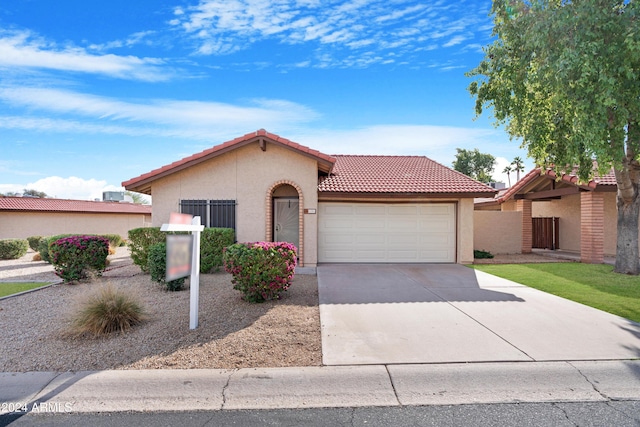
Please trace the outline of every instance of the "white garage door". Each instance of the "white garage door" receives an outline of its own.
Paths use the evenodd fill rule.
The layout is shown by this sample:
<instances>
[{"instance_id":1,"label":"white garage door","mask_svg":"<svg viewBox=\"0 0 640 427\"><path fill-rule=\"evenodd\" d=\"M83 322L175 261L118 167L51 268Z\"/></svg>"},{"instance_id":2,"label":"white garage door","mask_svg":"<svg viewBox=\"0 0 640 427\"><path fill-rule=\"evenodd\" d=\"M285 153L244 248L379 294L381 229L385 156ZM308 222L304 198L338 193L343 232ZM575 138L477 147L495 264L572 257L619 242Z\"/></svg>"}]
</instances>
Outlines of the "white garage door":
<instances>
[{"instance_id":1,"label":"white garage door","mask_svg":"<svg viewBox=\"0 0 640 427\"><path fill-rule=\"evenodd\" d=\"M399 263L440 263L455 262L456 235L454 203L403 204L337 203L319 203L318 256L319 262L334 263L380 262Z\"/></svg>"}]
</instances>

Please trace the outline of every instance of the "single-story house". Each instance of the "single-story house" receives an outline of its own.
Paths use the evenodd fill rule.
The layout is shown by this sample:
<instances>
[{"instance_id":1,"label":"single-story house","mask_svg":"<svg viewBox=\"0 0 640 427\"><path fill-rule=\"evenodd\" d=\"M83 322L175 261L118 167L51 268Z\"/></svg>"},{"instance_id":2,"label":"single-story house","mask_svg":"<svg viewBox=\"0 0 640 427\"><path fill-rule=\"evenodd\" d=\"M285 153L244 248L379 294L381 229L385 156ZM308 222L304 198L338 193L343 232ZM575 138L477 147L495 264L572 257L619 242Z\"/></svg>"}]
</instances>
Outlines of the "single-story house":
<instances>
[{"instance_id":1,"label":"single-story house","mask_svg":"<svg viewBox=\"0 0 640 427\"><path fill-rule=\"evenodd\" d=\"M559 177L553 171L536 168L527 174L513 186L500 192L493 198L478 198L475 203L476 215L476 249L482 244L487 250L491 250L492 242L480 235L482 229L493 228L493 232L498 232L503 238L500 243L521 248L518 252L531 252L532 248L557 249L579 253L583 263L602 263L605 256L616 256L617 222L617 209L616 205L617 185L613 171L603 176L598 176L588 183L581 183L574 174L565 174ZM515 215L516 219L515 224L511 217Z\"/></svg>"},{"instance_id":2,"label":"single-story house","mask_svg":"<svg viewBox=\"0 0 640 427\"><path fill-rule=\"evenodd\" d=\"M297 245L300 265L312 267L320 263L434 262L453 263L473 263L473 198L493 195L493 189L423 156L327 155L263 130L258 130L121 183L126 189L153 196L152 222L155 227L167 222L171 212L191 213L200 216L206 227L233 227L238 241L286 241Z\"/></svg>"},{"instance_id":3,"label":"single-story house","mask_svg":"<svg viewBox=\"0 0 640 427\"><path fill-rule=\"evenodd\" d=\"M130 229L146 226L150 225L152 208L148 205L127 203L89 201L45 198L18 197L0 197L0 239L15 238L25 238L38 235L45 236L73 233L102 234L118 234L126 238Z\"/></svg>"}]
</instances>

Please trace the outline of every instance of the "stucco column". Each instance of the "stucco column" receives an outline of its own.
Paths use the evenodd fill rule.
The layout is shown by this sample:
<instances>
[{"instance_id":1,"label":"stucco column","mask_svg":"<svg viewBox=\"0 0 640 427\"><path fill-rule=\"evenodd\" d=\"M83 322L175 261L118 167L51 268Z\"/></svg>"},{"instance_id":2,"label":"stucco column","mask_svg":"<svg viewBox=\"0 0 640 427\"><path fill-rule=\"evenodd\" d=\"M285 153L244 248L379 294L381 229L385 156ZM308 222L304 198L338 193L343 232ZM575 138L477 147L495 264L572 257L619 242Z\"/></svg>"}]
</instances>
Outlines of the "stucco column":
<instances>
[{"instance_id":1,"label":"stucco column","mask_svg":"<svg viewBox=\"0 0 640 427\"><path fill-rule=\"evenodd\" d=\"M591 191L581 192L581 262L585 263L600 264L604 262L604 194Z\"/></svg>"},{"instance_id":2,"label":"stucco column","mask_svg":"<svg viewBox=\"0 0 640 427\"><path fill-rule=\"evenodd\" d=\"M516 201L516 211L521 212L522 216L522 253L532 253L532 201L530 200L520 199Z\"/></svg>"}]
</instances>

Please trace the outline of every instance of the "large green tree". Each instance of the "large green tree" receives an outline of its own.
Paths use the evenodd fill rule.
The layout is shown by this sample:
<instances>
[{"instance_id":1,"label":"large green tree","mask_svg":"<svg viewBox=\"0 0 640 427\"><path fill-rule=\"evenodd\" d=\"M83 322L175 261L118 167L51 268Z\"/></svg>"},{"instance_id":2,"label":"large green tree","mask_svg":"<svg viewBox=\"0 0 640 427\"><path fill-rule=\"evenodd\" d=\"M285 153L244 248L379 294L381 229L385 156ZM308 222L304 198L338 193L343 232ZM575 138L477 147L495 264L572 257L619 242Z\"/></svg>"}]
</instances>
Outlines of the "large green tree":
<instances>
[{"instance_id":1,"label":"large green tree","mask_svg":"<svg viewBox=\"0 0 640 427\"><path fill-rule=\"evenodd\" d=\"M457 152L456 157L452 164L454 169L472 178L484 183L488 183L493 180L491 174L493 173L495 162L495 157L489 154L482 153L477 149L471 150L456 148Z\"/></svg>"},{"instance_id":2,"label":"large green tree","mask_svg":"<svg viewBox=\"0 0 640 427\"><path fill-rule=\"evenodd\" d=\"M476 98L476 114L480 115L487 106L492 110L497 126L504 126L512 138L520 139L537 165L554 168L559 173L575 171L584 182L591 179L595 173L605 173L614 168L618 186L617 201L618 211L616 272L632 274L639 274L638 221L640 210L640 122L640 27L638 21L638 0L494 0L492 10L495 41L485 49L485 57L477 68L467 74L474 79L468 89Z\"/></svg>"}]
</instances>

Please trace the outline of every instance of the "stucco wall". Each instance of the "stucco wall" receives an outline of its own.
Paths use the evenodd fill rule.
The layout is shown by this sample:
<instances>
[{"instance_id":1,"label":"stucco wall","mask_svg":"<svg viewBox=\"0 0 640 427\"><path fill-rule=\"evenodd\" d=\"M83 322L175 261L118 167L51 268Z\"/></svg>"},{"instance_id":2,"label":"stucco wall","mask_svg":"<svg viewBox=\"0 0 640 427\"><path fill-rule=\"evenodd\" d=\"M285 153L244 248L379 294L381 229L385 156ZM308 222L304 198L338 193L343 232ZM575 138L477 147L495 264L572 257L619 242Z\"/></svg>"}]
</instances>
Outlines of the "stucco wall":
<instances>
[{"instance_id":1,"label":"stucco wall","mask_svg":"<svg viewBox=\"0 0 640 427\"><path fill-rule=\"evenodd\" d=\"M152 184L153 210L153 225L158 226L168 221L171 212L179 212L181 199L215 199L236 200L236 235L238 241L257 241L266 239L266 199L269 190L275 182L284 180L291 181L302 189L303 209L317 209L317 164L315 160L278 145L267 143L266 151L262 151L257 142L229 152L184 170L160 179ZM317 262L317 219L315 214L305 214L303 218L304 226L304 266L315 266Z\"/></svg>"},{"instance_id":2,"label":"stucco wall","mask_svg":"<svg viewBox=\"0 0 640 427\"><path fill-rule=\"evenodd\" d=\"M559 217L559 249L580 252L581 237L580 226L581 225L580 216L581 209L580 202L580 194L576 194L562 197L562 199L543 202L538 201L532 204L532 215L535 217ZM604 193L604 254L614 256L616 252L617 222L616 192Z\"/></svg>"},{"instance_id":3,"label":"stucco wall","mask_svg":"<svg viewBox=\"0 0 640 427\"><path fill-rule=\"evenodd\" d=\"M534 201L532 204L532 217L555 217L559 218L559 249L580 252L581 233L580 228L580 214L581 210L580 203L580 194L575 194L562 197L561 199L546 201Z\"/></svg>"},{"instance_id":4,"label":"stucco wall","mask_svg":"<svg viewBox=\"0 0 640 427\"><path fill-rule=\"evenodd\" d=\"M473 199L469 198L470 199L459 199L457 205L457 220L458 224L457 247L457 262L464 264L471 264L474 260L473 254L475 237L474 232L475 224Z\"/></svg>"},{"instance_id":5,"label":"stucco wall","mask_svg":"<svg viewBox=\"0 0 640 427\"><path fill-rule=\"evenodd\" d=\"M2 211L0 215L0 239L11 238L25 238L38 235L45 236L73 233L102 234L118 234L127 239L128 230L148 225L151 221L150 215L136 214L115 214L52 212L10 212Z\"/></svg>"},{"instance_id":6,"label":"stucco wall","mask_svg":"<svg viewBox=\"0 0 640 427\"><path fill-rule=\"evenodd\" d=\"M513 211L474 211L474 221L473 238L474 249L488 251L494 254L507 254L520 253L522 249L522 225L521 212Z\"/></svg>"}]
</instances>

